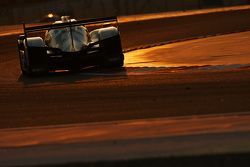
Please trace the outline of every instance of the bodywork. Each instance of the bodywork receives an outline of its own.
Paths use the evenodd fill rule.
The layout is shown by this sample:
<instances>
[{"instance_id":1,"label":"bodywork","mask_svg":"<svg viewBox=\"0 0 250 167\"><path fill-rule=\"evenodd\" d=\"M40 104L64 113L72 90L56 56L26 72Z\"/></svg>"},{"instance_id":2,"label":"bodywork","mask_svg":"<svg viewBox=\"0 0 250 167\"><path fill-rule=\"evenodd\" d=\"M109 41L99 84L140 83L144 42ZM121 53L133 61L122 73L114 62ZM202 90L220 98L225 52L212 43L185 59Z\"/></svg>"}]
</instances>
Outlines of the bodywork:
<instances>
[{"instance_id":1,"label":"bodywork","mask_svg":"<svg viewBox=\"0 0 250 167\"><path fill-rule=\"evenodd\" d=\"M20 62L21 69L24 74L33 74L48 73L49 71L62 70L77 70L87 66L96 66L115 67L119 67L123 66L124 56L122 50L120 35L118 28L118 22L116 17L107 17L109 18L104 18L84 20L64 23L46 25L38 26L27 27L23 23L24 34L19 36L18 41L18 46ZM52 47L48 46L48 39L44 39L40 36L36 36L30 37L29 34L41 32L45 32L47 33L52 30L64 29L65 28L69 29L70 33L68 37L72 42L74 49L71 48L67 49L63 49L59 47ZM88 41L83 43L81 47L74 45L74 36L72 32L75 28L82 26L103 24L108 22L114 22L116 26L111 26L103 28L98 28L91 31L88 35Z\"/></svg>"}]
</instances>

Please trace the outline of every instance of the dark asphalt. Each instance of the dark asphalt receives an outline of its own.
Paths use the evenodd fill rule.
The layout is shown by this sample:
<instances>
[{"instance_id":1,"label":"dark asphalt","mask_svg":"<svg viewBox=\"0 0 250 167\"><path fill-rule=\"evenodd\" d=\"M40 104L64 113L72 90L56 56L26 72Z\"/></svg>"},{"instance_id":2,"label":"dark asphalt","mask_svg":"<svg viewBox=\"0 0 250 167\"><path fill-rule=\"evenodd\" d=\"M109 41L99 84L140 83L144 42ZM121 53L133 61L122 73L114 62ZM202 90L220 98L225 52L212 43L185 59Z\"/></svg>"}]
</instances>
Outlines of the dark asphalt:
<instances>
[{"instance_id":1,"label":"dark asphalt","mask_svg":"<svg viewBox=\"0 0 250 167\"><path fill-rule=\"evenodd\" d=\"M84 72L76 74L53 74L39 78L26 78L21 75L18 62L16 43L16 36L0 37L0 115L1 119L0 124L0 128L6 128L61 124L106 121L132 119L202 114L236 112L249 112L250 106L250 89L249 85L250 81L250 68L232 71L190 72L165 73L152 75L139 76L127 75L126 71L131 68L125 68L119 71L118 75L99 76L95 75L88 75ZM220 33L225 33L233 31L242 31L250 27L250 10L243 10L241 11L222 12L215 14L208 14L192 16L153 20L138 22L125 23L120 25L121 36L124 49L135 48L142 45L146 45L166 41Z\"/></svg>"}]
</instances>

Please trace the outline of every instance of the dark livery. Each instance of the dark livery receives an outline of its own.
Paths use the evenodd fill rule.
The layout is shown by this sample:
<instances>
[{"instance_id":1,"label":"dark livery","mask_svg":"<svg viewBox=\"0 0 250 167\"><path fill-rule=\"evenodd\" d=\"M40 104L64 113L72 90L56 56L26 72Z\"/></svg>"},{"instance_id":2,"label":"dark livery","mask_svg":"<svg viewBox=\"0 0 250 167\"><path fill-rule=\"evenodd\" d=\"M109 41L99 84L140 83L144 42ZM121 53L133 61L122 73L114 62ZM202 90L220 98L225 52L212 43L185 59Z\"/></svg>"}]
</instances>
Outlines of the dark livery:
<instances>
[{"instance_id":1,"label":"dark livery","mask_svg":"<svg viewBox=\"0 0 250 167\"><path fill-rule=\"evenodd\" d=\"M45 74L51 71L62 70L70 70L74 71L89 66L101 66L110 68L115 67L123 67L124 57L121 44L120 35L118 28L117 17L109 17L107 18L93 19L77 21L72 21L62 22L55 24L27 27L24 23L24 34L19 36L18 41L18 46L20 62L21 69L23 74L28 75L32 75ZM71 49L69 50L58 47L54 47L50 45L47 41L40 37L42 32L46 31L46 35L49 31L56 30L61 30L63 29L68 30L69 38ZM103 24L107 27L92 30L88 35L88 42L82 45L80 49L73 49L77 46L74 47L76 41L74 35L74 31L73 31L75 27L83 27L93 25L92 28L99 24ZM110 23L115 22L117 26L115 27L111 26L111 24L105 24L106 23ZM64 44L65 44L65 41L60 41ZM79 42L78 47L79 48Z\"/></svg>"}]
</instances>

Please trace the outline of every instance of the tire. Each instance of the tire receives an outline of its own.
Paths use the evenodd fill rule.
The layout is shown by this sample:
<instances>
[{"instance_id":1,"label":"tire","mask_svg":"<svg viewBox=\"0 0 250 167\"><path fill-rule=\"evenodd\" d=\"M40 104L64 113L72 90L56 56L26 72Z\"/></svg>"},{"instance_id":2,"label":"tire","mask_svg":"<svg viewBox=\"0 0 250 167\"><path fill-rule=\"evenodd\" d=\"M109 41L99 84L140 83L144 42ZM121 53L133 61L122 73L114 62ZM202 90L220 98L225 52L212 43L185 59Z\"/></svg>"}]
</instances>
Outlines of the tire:
<instances>
[{"instance_id":1,"label":"tire","mask_svg":"<svg viewBox=\"0 0 250 167\"><path fill-rule=\"evenodd\" d=\"M27 58L25 58L26 56L25 57L25 52L21 50L19 50L19 55L20 65L22 73L22 74L27 75L29 74L29 71L26 61Z\"/></svg>"},{"instance_id":2,"label":"tire","mask_svg":"<svg viewBox=\"0 0 250 167\"><path fill-rule=\"evenodd\" d=\"M120 38L120 34L117 28L110 26L112 27L103 28L96 30L90 33L91 38L93 41L97 41L100 40L101 42L99 46L102 50L103 55L100 64L101 67L110 68L118 68L123 67L124 63L124 56L122 52L121 42Z\"/></svg>"},{"instance_id":3,"label":"tire","mask_svg":"<svg viewBox=\"0 0 250 167\"><path fill-rule=\"evenodd\" d=\"M24 35L20 35L17 41L18 42L18 46L19 60L21 70L23 75L28 75L29 72L26 61L27 57L26 58L25 52L24 41L25 37Z\"/></svg>"},{"instance_id":4,"label":"tire","mask_svg":"<svg viewBox=\"0 0 250 167\"><path fill-rule=\"evenodd\" d=\"M27 43L25 39L21 42L23 45L23 51L20 49L19 48L20 64L22 72L24 75L33 76L42 75L48 73L48 72L47 68L44 67L39 71L36 70L36 66L31 60L31 56L35 57L30 53L29 52L29 47L36 47L40 48L45 47L45 44L42 38L40 37L34 37L30 38L27 38ZM38 54L34 56L42 56L44 55L39 55L39 52ZM41 68L40 66L39 68Z\"/></svg>"}]
</instances>

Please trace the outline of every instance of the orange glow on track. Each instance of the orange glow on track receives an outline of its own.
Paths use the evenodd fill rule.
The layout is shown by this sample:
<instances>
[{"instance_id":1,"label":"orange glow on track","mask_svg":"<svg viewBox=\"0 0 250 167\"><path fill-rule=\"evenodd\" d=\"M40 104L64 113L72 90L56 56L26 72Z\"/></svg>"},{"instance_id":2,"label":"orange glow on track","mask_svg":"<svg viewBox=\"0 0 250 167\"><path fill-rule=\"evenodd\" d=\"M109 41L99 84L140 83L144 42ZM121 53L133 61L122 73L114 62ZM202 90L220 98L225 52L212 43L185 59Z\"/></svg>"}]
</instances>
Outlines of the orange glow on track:
<instances>
[{"instance_id":1,"label":"orange glow on track","mask_svg":"<svg viewBox=\"0 0 250 167\"><path fill-rule=\"evenodd\" d=\"M245 47L250 45L250 32L244 32L242 33L238 33L206 38L175 43L156 47L129 52L125 54L125 61L126 67L164 67L201 66L205 66L210 65L214 66L219 65L227 65L246 64L250 64L250 51L248 47Z\"/></svg>"}]
</instances>

